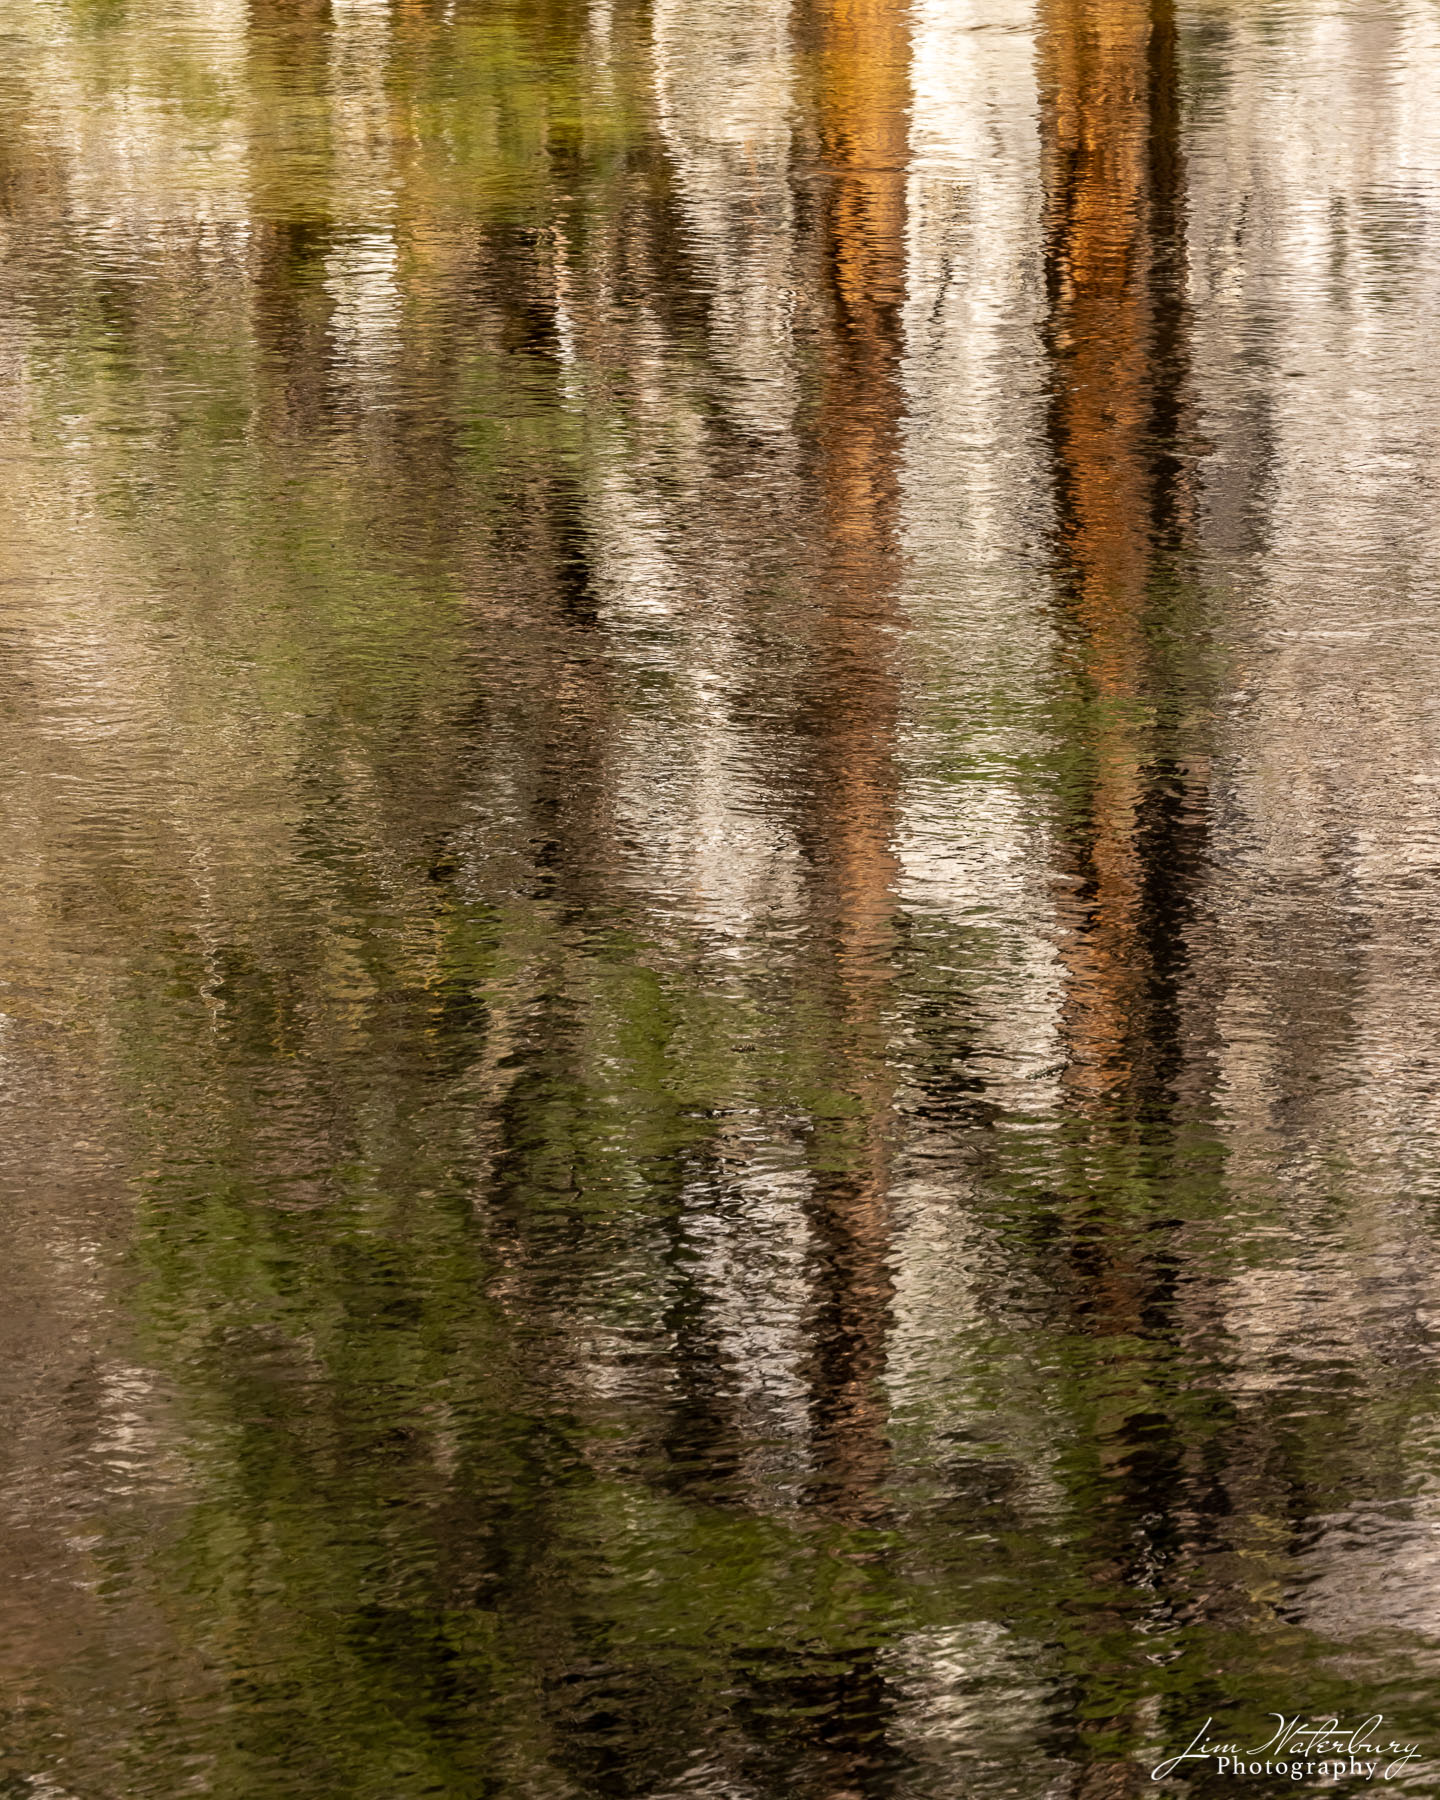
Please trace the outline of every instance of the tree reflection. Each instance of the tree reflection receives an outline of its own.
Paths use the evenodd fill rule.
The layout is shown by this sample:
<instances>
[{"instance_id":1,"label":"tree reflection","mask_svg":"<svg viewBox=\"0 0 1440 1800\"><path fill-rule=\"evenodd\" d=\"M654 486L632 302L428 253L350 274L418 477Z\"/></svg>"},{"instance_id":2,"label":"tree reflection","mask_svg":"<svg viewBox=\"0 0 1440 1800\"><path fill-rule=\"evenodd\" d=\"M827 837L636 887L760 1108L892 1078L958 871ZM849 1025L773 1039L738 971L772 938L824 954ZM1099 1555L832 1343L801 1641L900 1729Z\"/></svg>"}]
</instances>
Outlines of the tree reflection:
<instances>
[{"instance_id":1,"label":"tree reflection","mask_svg":"<svg viewBox=\"0 0 1440 1800\"><path fill-rule=\"evenodd\" d=\"M1089 1625L1098 1645L1080 1683L1103 1693L1107 1678L1097 1640L1132 1619L1166 1635L1185 1588L1174 1567L1194 1529L1176 1521L1208 1510L1185 1476L1190 1425L1165 1391L1182 1324L1175 1311L1174 1261L1127 1190L1150 1191L1187 1154L1179 1145L1203 1096L1203 1023L1187 994L1188 936L1202 867L1208 805L1204 756L1181 725L1203 648L1196 642L1192 464L1183 457L1190 408L1184 197L1174 10L1165 0L1045 0L1040 13L1041 120L1045 190L1046 339L1053 369L1050 426L1058 517L1058 572L1080 755L1058 872L1065 989L1066 1086L1078 1125L1066 1226L1069 1305L1080 1330L1138 1344L1111 1417L1086 1416L1097 1452L1080 1487L1094 1591L1110 1602ZM1136 1721L1089 1701L1076 1742L1086 1764L1076 1795L1136 1793L1144 1773L1123 1752Z\"/></svg>"},{"instance_id":2,"label":"tree reflection","mask_svg":"<svg viewBox=\"0 0 1440 1800\"><path fill-rule=\"evenodd\" d=\"M1074 896L1067 909L1069 1083L1087 1109L1110 1100L1162 1107L1177 1068L1183 924L1205 802L1201 775L1176 764L1174 721L1185 625L1177 590L1186 581L1193 494L1178 448L1188 407L1183 195L1173 13L1162 5L1079 3L1044 7L1040 39L1046 202L1045 263L1050 305L1047 333L1054 369L1051 423L1059 517L1061 583L1079 692L1091 725L1088 767L1070 843Z\"/></svg>"},{"instance_id":3,"label":"tree reflection","mask_svg":"<svg viewBox=\"0 0 1440 1800\"><path fill-rule=\"evenodd\" d=\"M873 1507L885 1460L880 1392L886 1313L888 1107L893 1084L885 1069L886 1006L893 957L896 683L892 662L897 609L901 314L903 299L908 34L904 11L895 4L816 6L802 26L813 69L821 226L816 274L833 305L821 344L813 432L817 516L826 535L817 570L824 600L816 652L818 680L809 704L816 770L811 832L820 981L833 993L835 1052L856 1109L853 1122L836 1121L821 1144L814 1217L821 1282L815 1400L817 1451L832 1505L860 1517Z\"/></svg>"}]
</instances>

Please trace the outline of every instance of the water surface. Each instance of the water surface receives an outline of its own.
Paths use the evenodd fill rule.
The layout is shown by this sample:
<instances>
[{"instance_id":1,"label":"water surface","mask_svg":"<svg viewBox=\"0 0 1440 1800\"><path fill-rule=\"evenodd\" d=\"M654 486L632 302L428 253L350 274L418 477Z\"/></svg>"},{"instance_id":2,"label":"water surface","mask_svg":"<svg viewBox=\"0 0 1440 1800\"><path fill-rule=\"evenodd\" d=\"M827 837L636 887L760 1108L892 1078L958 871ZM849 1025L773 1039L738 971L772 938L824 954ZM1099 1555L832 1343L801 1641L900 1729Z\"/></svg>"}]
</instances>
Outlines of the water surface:
<instances>
[{"instance_id":1,"label":"water surface","mask_svg":"<svg viewBox=\"0 0 1440 1800\"><path fill-rule=\"evenodd\" d=\"M1225 1780L1148 1781L1205 1721L1254 1743L1269 1711L1370 1716L1440 1760L1440 504L1440 14L1416 0L0 0L0 1037L7 1253L0 1271L0 1796L44 1800L1002 1800L1234 1793ZM1435 1759L1388 1789L1433 1794Z\"/></svg>"}]
</instances>

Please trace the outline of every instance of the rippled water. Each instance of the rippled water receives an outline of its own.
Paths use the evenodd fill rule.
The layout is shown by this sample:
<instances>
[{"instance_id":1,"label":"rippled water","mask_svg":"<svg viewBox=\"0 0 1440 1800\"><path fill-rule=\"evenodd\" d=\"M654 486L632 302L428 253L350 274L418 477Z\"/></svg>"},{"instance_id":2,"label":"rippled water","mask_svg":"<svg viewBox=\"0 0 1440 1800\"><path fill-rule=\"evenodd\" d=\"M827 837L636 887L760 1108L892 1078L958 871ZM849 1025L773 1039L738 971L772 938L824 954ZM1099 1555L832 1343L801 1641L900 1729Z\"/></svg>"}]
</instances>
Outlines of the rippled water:
<instances>
[{"instance_id":1,"label":"rippled water","mask_svg":"<svg viewBox=\"0 0 1440 1800\"><path fill-rule=\"evenodd\" d=\"M1256 1743L1268 1712L1369 1717L1424 1752L1387 1790L1429 1796L1440 1779L1440 505L1440 13L1412 0L215 0L0 0L0 778L6 1245L0 1276L0 1795L17 1800L590 1800L1048 1800L1239 1791L1219 1775L1148 1779L1201 1725Z\"/></svg>"}]
</instances>

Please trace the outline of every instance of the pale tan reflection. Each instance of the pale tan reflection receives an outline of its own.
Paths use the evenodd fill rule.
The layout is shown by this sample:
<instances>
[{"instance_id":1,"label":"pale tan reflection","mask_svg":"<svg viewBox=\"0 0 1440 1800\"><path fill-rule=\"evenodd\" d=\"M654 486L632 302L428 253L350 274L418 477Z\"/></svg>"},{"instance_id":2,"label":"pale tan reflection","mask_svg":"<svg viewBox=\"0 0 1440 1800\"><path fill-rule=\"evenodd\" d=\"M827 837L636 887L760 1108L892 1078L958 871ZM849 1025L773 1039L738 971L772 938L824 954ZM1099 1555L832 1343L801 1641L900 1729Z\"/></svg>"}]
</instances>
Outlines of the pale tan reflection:
<instances>
[{"instance_id":1,"label":"pale tan reflection","mask_svg":"<svg viewBox=\"0 0 1440 1800\"><path fill-rule=\"evenodd\" d=\"M1328 1488L1299 1544L1284 1528L1291 1498L1263 1490L1260 1453L1234 1458L1235 1515L1249 1526L1251 1568L1269 1552L1272 1605L1329 1639L1402 1642L1440 1634L1440 1507L1430 1382L1440 1286L1433 1227L1440 1120L1440 916L1434 872L1440 864L1440 729L1433 664L1440 517L1428 472L1440 465L1440 371L1433 353L1438 271L1432 222L1440 213L1440 36L1433 8L1306 8L1287 18L1281 59L1264 15L1231 16L1227 104L1197 113L1192 184L1196 290L1203 296L1196 364L1219 453L1206 473L1205 550L1219 570L1245 570L1231 626L1237 703L1220 740L1228 803L1217 821L1209 903L1221 923L1217 1098L1231 1187L1266 1207L1251 1229L1264 1254L1237 1257L1217 1301L1232 1351L1227 1380L1251 1443L1307 1411L1326 1418L1326 1444L1359 1443L1378 1417L1403 1421L1384 1455L1361 1449Z\"/></svg>"},{"instance_id":2,"label":"pale tan reflection","mask_svg":"<svg viewBox=\"0 0 1440 1800\"><path fill-rule=\"evenodd\" d=\"M793 159L794 69L789 0L653 0L654 113L673 167L677 204L708 299L707 348L717 367L728 412L748 430L767 437L773 455L778 434L794 431L793 323L796 306L796 205L788 174Z\"/></svg>"},{"instance_id":3,"label":"pale tan reflection","mask_svg":"<svg viewBox=\"0 0 1440 1800\"><path fill-rule=\"evenodd\" d=\"M1145 624L1158 553L1186 539L1191 500L1186 483L1156 456L1156 432L1173 431L1184 404L1184 324L1172 266L1181 203L1171 8L1134 0L1041 0L1038 39L1050 348L1053 370L1052 436L1061 543L1061 577L1073 626L1075 674L1096 719L1088 738L1093 766L1081 818L1072 829L1060 907L1067 990L1068 1084L1083 1107L1133 1087L1141 1073L1156 971L1142 934L1145 877L1139 829L1146 784L1146 676L1153 659Z\"/></svg>"},{"instance_id":4,"label":"pale tan reflection","mask_svg":"<svg viewBox=\"0 0 1440 1800\"><path fill-rule=\"evenodd\" d=\"M898 569L901 320L905 289L905 190L910 92L908 12L894 0L837 0L811 8L800 26L813 52L814 113L825 223L822 253L835 313L827 339L816 420L816 483L825 538L815 813L816 898L825 953L832 958L842 1083L861 1114L835 1170L817 1176L813 1221L820 1253L818 1338L812 1398L822 1493L843 1514L870 1512L889 1456L881 1381L889 1319L888 1122L893 1086L884 1061L886 1001L896 878L896 683L891 663Z\"/></svg>"}]
</instances>

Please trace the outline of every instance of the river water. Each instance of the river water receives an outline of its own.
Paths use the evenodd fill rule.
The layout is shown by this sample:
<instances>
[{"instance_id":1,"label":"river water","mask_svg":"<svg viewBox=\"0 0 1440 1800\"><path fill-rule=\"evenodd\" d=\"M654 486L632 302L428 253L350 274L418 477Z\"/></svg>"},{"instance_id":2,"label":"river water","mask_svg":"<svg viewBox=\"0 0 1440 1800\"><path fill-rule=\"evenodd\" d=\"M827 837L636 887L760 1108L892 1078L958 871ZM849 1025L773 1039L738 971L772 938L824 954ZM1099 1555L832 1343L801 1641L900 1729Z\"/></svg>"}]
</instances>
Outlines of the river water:
<instances>
[{"instance_id":1,"label":"river water","mask_svg":"<svg viewBox=\"0 0 1440 1800\"><path fill-rule=\"evenodd\" d=\"M1259 1745L1281 1712L1419 1746L1386 1791L1440 1792L1440 16L1427 0L278 0L274 0L0 0L0 1030L6 1255L0 1261L0 1794L7 1800L1090 1800L1311 1790L1325 1780L1149 1772L1199 1732Z\"/></svg>"}]
</instances>

